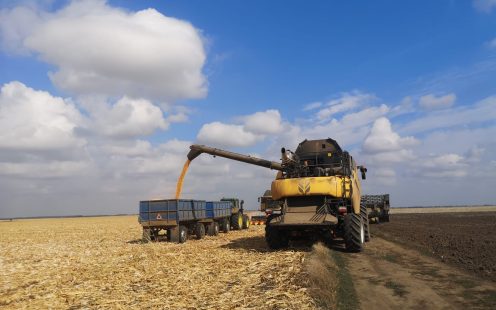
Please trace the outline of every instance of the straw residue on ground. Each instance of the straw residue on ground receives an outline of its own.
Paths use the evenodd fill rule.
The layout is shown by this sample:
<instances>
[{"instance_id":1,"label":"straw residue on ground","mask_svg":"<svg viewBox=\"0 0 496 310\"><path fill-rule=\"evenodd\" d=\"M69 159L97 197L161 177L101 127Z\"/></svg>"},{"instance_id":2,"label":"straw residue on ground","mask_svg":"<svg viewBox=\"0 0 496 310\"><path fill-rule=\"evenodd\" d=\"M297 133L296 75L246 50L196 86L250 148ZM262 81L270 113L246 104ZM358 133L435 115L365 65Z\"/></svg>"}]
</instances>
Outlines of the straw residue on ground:
<instances>
[{"instance_id":1,"label":"straw residue on ground","mask_svg":"<svg viewBox=\"0 0 496 310\"><path fill-rule=\"evenodd\" d=\"M96 217L88 218L22 220L0 223L0 306L4 308L108 308L121 307L126 308L197 309L312 309L318 307L309 291L308 275L305 269L305 257L310 254L304 250L268 251L263 238L263 227L253 227L248 230L236 231L200 240L188 240L186 244L164 243L141 243L141 229L135 217Z\"/></svg>"}]
</instances>

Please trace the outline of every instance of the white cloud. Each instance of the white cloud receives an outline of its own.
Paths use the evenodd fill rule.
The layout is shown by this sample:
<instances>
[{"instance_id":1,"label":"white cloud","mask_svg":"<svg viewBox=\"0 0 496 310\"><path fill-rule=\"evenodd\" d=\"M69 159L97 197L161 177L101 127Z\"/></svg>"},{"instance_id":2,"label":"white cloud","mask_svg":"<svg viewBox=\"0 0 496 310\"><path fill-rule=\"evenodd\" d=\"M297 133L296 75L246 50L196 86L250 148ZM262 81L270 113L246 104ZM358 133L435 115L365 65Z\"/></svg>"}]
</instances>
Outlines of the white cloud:
<instances>
[{"instance_id":1,"label":"white cloud","mask_svg":"<svg viewBox=\"0 0 496 310\"><path fill-rule=\"evenodd\" d=\"M455 102L456 98L456 94L451 93L446 95L436 97L435 95L431 94L430 94L420 97L419 104L421 107L427 110L443 109L451 107Z\"/></svg>"},{"instance_id":2,"label":"white cloud","mask_svg":"<svg viewBox=\"0 0 496 310\"><path fill-rule=\"evenodd\" d=\"M369 134L365 139L362 147L365 153L371 154L375 154L387 152L401 151L403 149L419 143L414 137L406 137L402 138L395 132L392 129L390 121L386 117L381 117L375 121L373 126Z\"/></svg>"},{"instance_id":3,"label":"white cloud","mask_svg":"<svg viewBox=\"0 0 496 310\"><path fill-rule=\"evenodd\" d=\"M423 159L417 163L418 167L416 172L423 176L430 177L438 178L442 178L463 177L467 175L468 166L463 157L457 154L442 154L444 155L433 156Z\"/></svg>"},{"instance_id":4,"label":"white cloud","mask_svg":"<svg viewBox=\"0 0 496 310\"><path fill-rule=\"evenodd\" d=\"M204 124L201 128L197 136L198 141L201 143L210 144L220 146L230 146L241 147L250 146L263 139L263 136L257 135L251 132L245 130L245 128L241 125L226 124L219 122L214 122L212 123Z\"/></svg>"},{"instance_id":5,"label":"white cloud","mask_svg":"<svg viewBox=\"0 0 496 310\"><path fill-rule=\"evenodd\" d=\"M331 101L326 104L326 107L318 111L316 115L318 120L324 120L328 119L334 115L343 112L351 110L361 106L375 98L375 96L368 94L357 93L345 93L339 98Z\"/></svg>"},{"instance_id":6,"label":"white cloud","mask_svg":"<svg viewBox=\"0 0 496 310\"><path fill-rule=\"evenodd\" d=\"M85 140L75 135L75 130L78 126L82 125L84 121L82 116L72 103L61 98L53 96L46 92L32 89L19 82L10 82L2 87L0 95L0 149L6 149L32 151L41 150L53 150L82 147L86 144Z\"/></svg>"},{"instance_id":7,"label":"white cloud","mask_svg":"<svg viewBox=\"0 0 496 310\"><path fill-rule=\"evenodd\" d=\"M473 3L474 6L478 11L486 13L490 13L495 6L496 8L496 0L474 0Z\"/></svg>"},{"instance_id":8,"label":"white cloud","mask_svg":"<svg viewBox=\"0 0 496 310\"><path fill-rule=\"evenodd\" d=\"M110 6L99 0L75 1L53 13L26 7L20 7L2 10L0 22L3 48L11 52L21 52L31 51L39 55L41 59L57 67L57 71L50 73L51 80L58 88L76 95L98 94L108 96L119 97L123 94L133 97L174 99L181 98L200 98L206 95L207 89L206 80L201 70L205 62L204 44L200 32L189 23L175 18L165 16L153 9L131 12Z\"/></svg>"},{"instance_id":9,"label":"white cloud","mask_svg":"<svg viewBox=\"0 0 496 310\"><path fill-rule=\"evenodd\" d=\"M24 55L29 54L29 49L23 45L23 40L35 29L36 29L41 22L41 19L33 7L16 7L10 10L6 9L0 10L0 42L3 49L9 53L16 54L20 54Z\"/></svg>"},{"instance_id":10,"label":"white cloud","mask_svg":"<svg viewBox=\"0 0 496 310\"><path fill-rule=\"evenodd\" d=\"M495 38L491 40L488 44L490 48L496 48L496 38Z\"/></svg>"},{"instance_id":11,"label":"white cloud","mask_svg":"<svg viewBox=\"0 0 496 310\"><path fill-rule=\"evenodd\" d=\"M152 147L151 142L144 140L137 140L130 143L127 140L123 143L115 145L104 145L103 148L104 151L111 155L124 156L128 157L145 156L151 153Z\"/></svg>"},{"instance_id":12,"label":"white cloud","mask_svg":"<svg viewBox=\"0 0 496 310\"><path fill-rule=\"evenodd\" d=\"M6 162L0 162L0 175L17 176L33 178L57 178L73 176L80 177L87 173L92 168L89 162L85 161L51 161L47 162L18 162L14 163Z\"/></svg>"},{"instance_id":13,"label":"white cloud","mask_svg":"<svg viewBox=\"0 0 496 310\"><path fill-rule=\"evenodd\" d=\"M473 105L469 105L438 111L433 111L426 116L417 118L401 127L401 132L410 133L416 133L428 131L435 129L446 128L469 124L473 125L480 124L487 121L492 121L496 119L496 95L482 100Z\"/></svg>"},{"instance_id":14,"label":"white cloud","mask_svg":"<svg viewBox=\"0 0 496 310\"><path fill-rule=\"evenodd\" d=\"M322 102L312 102L310 103L305 105L303 109L303 111L308 111L316 109L321 107L322 106Z\"/></svg>"},{"instance_id":15,"label":"white cloud","mask_svg":"<svg viewBox=\"0 0 496 310\"><path fill-rule=\"evenodd\" d=\"M95 120L95 129L102 134L107 136L125 138L150 135L157 129L167 129L168 125L163 117L161 109L145 99L132 99L124 96L111 107L105 107L101 106L98 110L92 111L92 116Z\"/></svg>"},{"instance_id":16,"label":"white cloud","mask_svg":"<svg viewBox=\"0 0 496 310\"><path fill-rule=\"evenodd\" d=\"M279 133L282 129L281 117L278 110L271 109L263 112L257 112L253 114L243 117L244 121L244 129L250 132L257 134L274 134Z\"/></svg>"}]
</instances>

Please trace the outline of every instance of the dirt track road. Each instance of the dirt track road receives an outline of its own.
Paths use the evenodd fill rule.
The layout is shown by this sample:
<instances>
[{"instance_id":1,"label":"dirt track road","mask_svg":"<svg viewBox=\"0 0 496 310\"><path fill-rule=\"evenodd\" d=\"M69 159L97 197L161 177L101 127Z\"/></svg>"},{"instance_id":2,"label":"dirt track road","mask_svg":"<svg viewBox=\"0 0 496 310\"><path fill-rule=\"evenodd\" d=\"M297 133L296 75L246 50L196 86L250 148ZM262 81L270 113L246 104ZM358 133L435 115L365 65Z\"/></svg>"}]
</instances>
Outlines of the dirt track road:
<instances>
[{"instance_id":1,"label":"dirt track road","mask_svg":"<svg viewBox=\"0 0 496 310\"><path fill-rule=\"evenodd\" d=\"M496 305L496 285L492 282L482 280L440 262L432 258L421 255L415 251L377 237L368 243L365 252L357 254L347 254L349 270L352 276L356 292L362 309L493 309Z\"/></svg>"}]
</instances>

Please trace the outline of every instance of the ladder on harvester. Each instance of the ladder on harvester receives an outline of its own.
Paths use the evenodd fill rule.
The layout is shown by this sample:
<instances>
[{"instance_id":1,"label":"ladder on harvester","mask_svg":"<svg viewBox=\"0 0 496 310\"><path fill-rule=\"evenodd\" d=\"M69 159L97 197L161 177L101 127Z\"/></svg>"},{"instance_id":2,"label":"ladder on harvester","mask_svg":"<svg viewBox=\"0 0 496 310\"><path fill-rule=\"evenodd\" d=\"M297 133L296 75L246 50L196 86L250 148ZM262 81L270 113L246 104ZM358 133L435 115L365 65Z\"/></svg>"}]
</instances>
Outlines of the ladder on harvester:
<instances>
[{"instance_id":1,"label":"ladder on harvester","mask_svg":"<svg viewBox=\"0 0 496 310\"><path fill-rule=\"evenodd\" d=\"M351 198L352 192L352 182L350 178L344 177L343 178L343 183L342 181L343 187L344 198Z\"/></svg>"}]
</instances>

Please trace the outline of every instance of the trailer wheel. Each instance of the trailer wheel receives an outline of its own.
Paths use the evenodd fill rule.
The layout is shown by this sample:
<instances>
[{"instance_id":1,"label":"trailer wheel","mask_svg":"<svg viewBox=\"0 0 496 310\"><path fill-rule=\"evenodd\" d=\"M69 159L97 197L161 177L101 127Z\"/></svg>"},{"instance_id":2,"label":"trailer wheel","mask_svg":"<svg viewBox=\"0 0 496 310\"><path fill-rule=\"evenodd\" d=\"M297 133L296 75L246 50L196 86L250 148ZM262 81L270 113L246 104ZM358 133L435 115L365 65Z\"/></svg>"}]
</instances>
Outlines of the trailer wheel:
<instances>
[{"instance_id":1,"label":"trailer wheel","mask_svg":"<svg viewBox=\"0 0 496 310\"><path fill-rule=\"evenodd\" d=\"M179 243L183 243L186 242L188 235L188 230L185 226L181 225L179 227L179 237L178 241Z\"/></svg>"},{"instance_id":2,"label":"trailer wheel","mask_svg":"<svg viewBox=\"0 0 496 310\"><path fill-rule=\"evenodd\" d=\"M370 228L367 210L366 206L362 205L361 206L361 215L364 226L365 239L364 237L365 242L371 241L370 240Z\"/></svg>"},{"instance_id":3,"label":"trailer wheel","mask_svg":"<svg viewBox=\"0 0 496 310\"><path fill-rule=\"evenodd\" d=\"M143 228L143 232L142 237L143 242L148 242L152 241L152 236L151 229L145 228Z\"/></svg>"},{"instance_id":4,"label":"trailer wheel","mask_svg":"<svg viewBox=\"0 0 496 310\"><path fill-rule=\"evenodd\" d=\"M287 247L289 246L289 239L287 235L282 231L281 230L271 226L272 225L267 225L265 231L266 231L265 236L266 242L270 249L274 249L275 250Z\"/></svg>"},{"instance_id":5,"label":"trailer wheel","mask_svg":"<svg viewBox=\"0 0 496 310\"><path fill-rule=\"evenodd\" d=\"M345 215L344 220L344 238L346 250L350 252L359 252L363 250L363 244L365 241L365 231L364 226L361 215L352 213Z\"/></svg>"},{"instance_id":6,"label":"trailer wheel","mask_svg":"<svg viewBox=\"0 0 496 310\"><path fill-rule=\"evenodd\" d=\"M248 215L243 215L243 229L248 229L250 226L250 219Z\"/></svg>"},{"instance_id":7,"label":"trailer wheel","mask_svg":"<svg viewBox=\"0 0 496 310\"><path fill-rule=\"evenodd\" d=\"M243 215L240 213L236 213L231 216L231 225L233 230L238 230L242 229L243 225Z\"/></svg>"},{"instance_id":8,"label":"trailer wheel","mask_svg":"<svg viewBox=\"0 0 496 310\"><path fill-rule=\"evenodd\" d=\"M213 225L214 236L217 236L219 233L219 224L218 222L214 222Z\"/></svg>"},{"instance_id":9,"label":"trailer wheel","mask_svg":"<svg viewBox=\"0 0 496 310\"><path fill-rule=\"evenodd\" d=\"M205 226L201 223L196 223L195 228L195 234L197 239L201 239L205 237Z\"/></svg>"},{"instance_id":10,"label":"trailer wheel","mask_svg":"<svg viewBox=\"0 0 496 310\"><path fill-rule=\"evenodd\" d=\"M216 222L211 222L213 223L209 223L207 227L207 235L211 236L215 236L218 235L219 231L219 224Z\"/></svg>"},{"instance_id":11,"label":"trailer wheel","mask_svg":"<svg viewBox=\"0 0 496 310\"><path fill-rule=\"evenodd\" d=\"M227 233L230 231L230 223L229 218L225 218L221 223L221 228L222 232Z\"/></svg>"}]
</instances>

